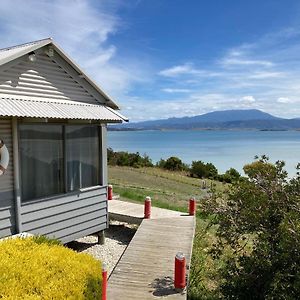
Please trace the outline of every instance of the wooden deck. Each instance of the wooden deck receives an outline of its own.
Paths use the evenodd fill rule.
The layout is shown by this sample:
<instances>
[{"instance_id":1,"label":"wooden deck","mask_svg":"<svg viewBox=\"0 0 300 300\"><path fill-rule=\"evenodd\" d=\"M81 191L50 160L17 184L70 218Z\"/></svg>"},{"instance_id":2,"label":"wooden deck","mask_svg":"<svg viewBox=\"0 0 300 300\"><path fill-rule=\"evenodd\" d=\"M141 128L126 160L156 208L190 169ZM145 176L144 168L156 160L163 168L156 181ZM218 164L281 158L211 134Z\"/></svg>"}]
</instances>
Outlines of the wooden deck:
<instances>
[{"instance_id":1,"label":"wooden deck","mask_svg":"<svg viewBox=\"0 0 300 300\"><path fill-rule=\"evenodd\" d=\"M143 220L131 242L115 268L111 274L108 283L108 300L147 299L186 299L186 292L179 293L174 290L174 259L177 252L182 252L185 254L187 263L187 275L189 270L195 226L195 218L182 213L156 208L152 208L152 214L153 218L147 220ZM116 217L122 216L122 206L124 215L128 214L132 217L138 219L142 219L143 213L143 205L136 204L115 200L109 201L109 212Z\"/></svg>"},{"instance_id":2,"label":"wooden deck","mask_svg":"<svg viewBox=\"0 0 300 300\"><path fill-rule=\"evenodd\" d=\"M140 224L143 220L144 216L144 206L140 204L132 203L119 200L112 200L108 202L108 207L109 211L110 219L136 224ZM164 209L159 208L155 207L151 207L151 219L165 218L170 217L175 217L182 216L187 214L181 212Z\"/></svg>"}]
</instances>

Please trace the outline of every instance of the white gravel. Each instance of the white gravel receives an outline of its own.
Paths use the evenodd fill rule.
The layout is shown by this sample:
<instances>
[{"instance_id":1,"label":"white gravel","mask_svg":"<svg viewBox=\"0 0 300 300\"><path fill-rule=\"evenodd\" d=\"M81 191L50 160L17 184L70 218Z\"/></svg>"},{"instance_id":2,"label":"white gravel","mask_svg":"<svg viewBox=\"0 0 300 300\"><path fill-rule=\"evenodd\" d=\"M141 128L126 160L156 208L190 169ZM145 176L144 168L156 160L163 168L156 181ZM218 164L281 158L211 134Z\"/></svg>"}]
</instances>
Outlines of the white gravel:
<instances>
[{"instance_id":1,"label":"white gravel","mask_svg":"<svg viewBox=\"0 0 300 300\"><path fill-rule=\"evenodd\" d=\"M105 244L101 245L97 244L98 237L93 235L84 237L72 242L68 244L69 247L79 252L87 253L91 255L95 258L100 260L105 263L108 268L108 274L110 274L117 263L136 232L137 226L138 225L134 225L116 221L111 221L109 228L105 232Z\"/></svg>"}]
</instances>

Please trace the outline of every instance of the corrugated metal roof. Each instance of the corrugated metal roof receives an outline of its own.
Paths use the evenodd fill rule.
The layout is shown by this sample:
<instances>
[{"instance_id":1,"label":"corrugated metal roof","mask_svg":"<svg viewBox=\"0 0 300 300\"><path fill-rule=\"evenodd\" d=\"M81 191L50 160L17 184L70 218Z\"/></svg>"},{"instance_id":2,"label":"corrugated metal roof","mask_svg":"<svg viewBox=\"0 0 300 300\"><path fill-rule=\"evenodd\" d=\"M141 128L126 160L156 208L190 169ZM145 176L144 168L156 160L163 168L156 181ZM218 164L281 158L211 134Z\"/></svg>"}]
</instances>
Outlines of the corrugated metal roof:
<instances>
[{"instance_id":1,"label":"corrugated metal roof","mask_svg":"<svg viewBox=\"0 0 300 300\"><path fill-rule=\"evenodd\" d=\"M98 120L110 122L117 122L128 121L128 119L109 107L102 105L95 105L78 102L53 102L39 101L5 98L0 98L0 116L28 117L35 118L44 118L67 119L90 120Z\"/></svg>"},{"instance_id":2,"label":"corrugated metal roof","mask_svg":"<svg viewBox=\"0 0 300 300\"><path fill-rule=\"evenodd\" d=\"M20 57L43 47L49 45L53 46L53 49L70 65L71 65L74 70L83 78L103 97L107 100L107 105L115 109L119 109L119 107L112 98L106 93L88 76L85 73L51 38L47 38L40 40L31 42L11 47L0 49L0 66Z\"/></svg>"}]
</instances>

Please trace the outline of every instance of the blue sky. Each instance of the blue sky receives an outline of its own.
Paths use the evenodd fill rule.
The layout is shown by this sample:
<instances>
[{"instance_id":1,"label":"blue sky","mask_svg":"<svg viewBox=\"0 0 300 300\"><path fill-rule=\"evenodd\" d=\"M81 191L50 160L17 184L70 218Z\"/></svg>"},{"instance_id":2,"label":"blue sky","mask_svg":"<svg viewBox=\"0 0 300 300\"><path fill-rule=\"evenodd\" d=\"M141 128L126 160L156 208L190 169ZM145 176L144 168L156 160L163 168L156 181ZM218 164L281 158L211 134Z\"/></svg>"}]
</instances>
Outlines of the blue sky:
<instances>
[{"instance_id":1,"label":"blue sky","mask_svg":"<svg viewBox=\"0 0 300 300\"><path fill-rule=\"evenodd\" d=\"M132 0L82 1L2 0L0 7L0 48L51 36L99 85L119 103L123 113L133 121L162 118L198 115L215 110L257 108L281 117L300 117L300 2L296 0L259 0L212 0L208 1L200 0Z\"/></svg>"}]
</instances>

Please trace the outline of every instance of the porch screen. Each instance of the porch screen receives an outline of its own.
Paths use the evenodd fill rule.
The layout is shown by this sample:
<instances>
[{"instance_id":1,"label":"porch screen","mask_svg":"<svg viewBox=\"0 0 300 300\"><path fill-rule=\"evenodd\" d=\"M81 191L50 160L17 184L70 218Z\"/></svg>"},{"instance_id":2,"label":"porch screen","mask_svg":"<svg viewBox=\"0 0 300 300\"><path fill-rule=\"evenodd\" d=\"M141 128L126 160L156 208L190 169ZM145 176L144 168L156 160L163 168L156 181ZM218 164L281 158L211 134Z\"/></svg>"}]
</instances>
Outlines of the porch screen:
<instances>
[{"instance_id":1,"label":"porch screen","mask_svg":"<svg viewBox=\"0 0 300 300\"><path fill-rule=\"evenodd\" d=\"M25 201L57 194L62 193L64 188L63 175L63 130L62 126L52 125L20 125L20 153L21 175L21 180L22 200Z\"/></svg>"},{"instance_id":2,"label":"porch screen","mask_svg":"<svg viewBox=\"0 0 300 300\"><path fill-rule=\"evenodd\" d=\"M66 149L67 171L67 185L68 191L72 191L87 187L99 185L99 138L98 126L81 126L75 125L73 126L66 126Z\"/></svg>"}]
</instances>

